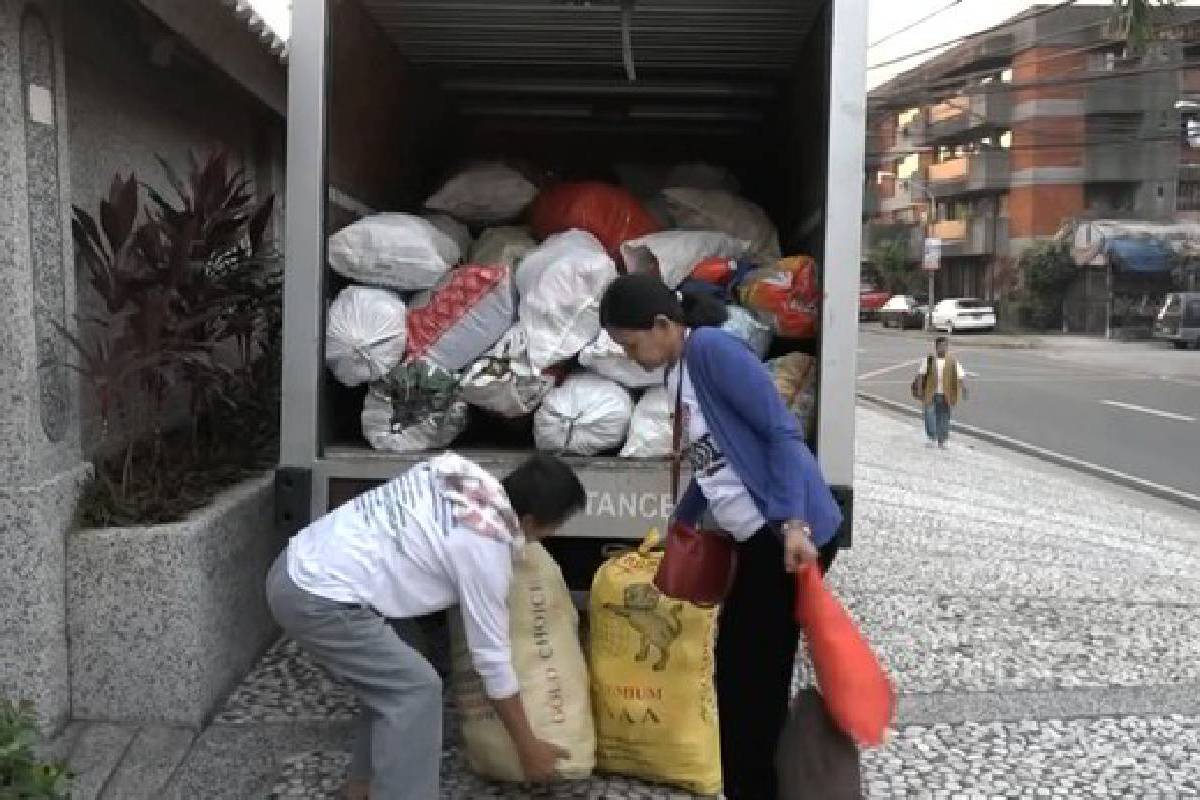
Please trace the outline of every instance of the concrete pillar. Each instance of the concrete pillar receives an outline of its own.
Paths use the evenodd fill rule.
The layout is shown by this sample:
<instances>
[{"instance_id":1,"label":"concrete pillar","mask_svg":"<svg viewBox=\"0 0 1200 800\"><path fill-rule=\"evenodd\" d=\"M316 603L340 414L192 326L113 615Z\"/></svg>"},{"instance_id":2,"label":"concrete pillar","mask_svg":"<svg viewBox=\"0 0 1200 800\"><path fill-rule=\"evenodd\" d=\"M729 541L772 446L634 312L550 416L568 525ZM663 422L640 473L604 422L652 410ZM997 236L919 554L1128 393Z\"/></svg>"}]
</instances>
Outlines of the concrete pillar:
<instances>
[{"instance_id":1,"label":"concrete pillar","mask_svg":"<svg viewBox=\"0 0 1200 800\"><path fill-rule=\"evenodd\" d=\"M0 695L33 701L44 725L52 731L69 715L69 684L65 615L65 538L88 467L81 461L76 377L63 364L67 351L54 323L69 324L75 309L64 92L65 80L58 0L0 0Z\"/></svg>"}]
</instances>

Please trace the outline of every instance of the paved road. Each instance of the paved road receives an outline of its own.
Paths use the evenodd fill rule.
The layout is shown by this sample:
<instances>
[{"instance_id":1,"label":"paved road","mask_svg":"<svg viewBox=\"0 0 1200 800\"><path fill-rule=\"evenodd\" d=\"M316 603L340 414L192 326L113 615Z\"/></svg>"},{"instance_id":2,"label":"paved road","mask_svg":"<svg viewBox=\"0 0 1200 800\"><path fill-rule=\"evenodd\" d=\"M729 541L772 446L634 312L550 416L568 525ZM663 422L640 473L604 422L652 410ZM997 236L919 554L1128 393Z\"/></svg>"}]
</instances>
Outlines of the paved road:
<instances>
[{"instance_id":1,"label":"paved road","mask_svg":"<svg viewBox=\"0 0 1200 800\"><path fill-rule=\"evenodd\" d=\"M1123 343L1073 339L1042 338L1035 350L994 349L992 337L958 336L954 345L967 373L972 396L955 414L958 420L1047 449L1194 495L1200 495L1200 358L1200 351L1175 351L1158 343ZM918 360L929 351L928 337L909 332L902 334L866 324L860 337L859 390L915 406L908 391Z\"/></svg>"}]
</instances>

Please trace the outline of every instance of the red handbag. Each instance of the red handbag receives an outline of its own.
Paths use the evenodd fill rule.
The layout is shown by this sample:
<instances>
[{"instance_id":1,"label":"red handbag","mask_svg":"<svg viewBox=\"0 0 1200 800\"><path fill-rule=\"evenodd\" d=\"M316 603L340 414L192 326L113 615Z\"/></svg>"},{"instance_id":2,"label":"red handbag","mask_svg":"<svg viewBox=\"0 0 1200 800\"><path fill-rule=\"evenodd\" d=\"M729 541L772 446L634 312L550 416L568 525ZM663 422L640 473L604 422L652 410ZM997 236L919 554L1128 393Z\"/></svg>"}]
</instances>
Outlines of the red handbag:
<instances>
[{"instance_id":1,"label":"red handbag","mask_svg":"<svg viewBox=\"0 0 1200 800\"><path fill-rule=\"evenodd\" d=\"M730 591L736 571L737 553L733 538L721 530L702 530L678 521L672 521L668 528L663 556L652 582L665 596L702 606L718 605ZM681 467L682 420L681 403L683 365L681 361L674 416L671 463L672 505L678 504Z\"/></svg>"},{"instance_id":2,"label":"red handbag","mask_svg":"<svg viewBox=\"0 0 1200 800\"><path fill-rule=\"evenodd\" d=\"M882 744L895 711L895 691L889 678L869 644L850 615L825 584L817 567L810 564L801 568L796 575L795 618L803 631L819 689L831 717L838 728L860 745L877 746Z\"/></svg>"}]
</instances>

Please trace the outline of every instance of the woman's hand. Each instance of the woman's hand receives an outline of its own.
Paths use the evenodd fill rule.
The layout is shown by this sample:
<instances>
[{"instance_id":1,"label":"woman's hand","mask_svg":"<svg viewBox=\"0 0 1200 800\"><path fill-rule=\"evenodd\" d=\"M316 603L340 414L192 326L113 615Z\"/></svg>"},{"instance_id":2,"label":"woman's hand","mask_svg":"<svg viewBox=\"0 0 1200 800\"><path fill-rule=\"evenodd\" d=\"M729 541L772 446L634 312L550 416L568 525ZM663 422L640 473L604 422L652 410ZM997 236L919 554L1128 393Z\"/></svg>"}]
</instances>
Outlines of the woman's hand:
<instances>
[{"instance_id":1,"label":"woman's hand","mask_svg":"<svg viewBox=\"0 0 1200 800\"><path fill-rule=\"evenodd\" d=\"M804 565L816 562L818 558L818 551L811 539L811 530L807 524L798 520L788 520L782 526L785 547L784 562L785 570L790 573L796 572Z\"/></svg>"}]
</instances>

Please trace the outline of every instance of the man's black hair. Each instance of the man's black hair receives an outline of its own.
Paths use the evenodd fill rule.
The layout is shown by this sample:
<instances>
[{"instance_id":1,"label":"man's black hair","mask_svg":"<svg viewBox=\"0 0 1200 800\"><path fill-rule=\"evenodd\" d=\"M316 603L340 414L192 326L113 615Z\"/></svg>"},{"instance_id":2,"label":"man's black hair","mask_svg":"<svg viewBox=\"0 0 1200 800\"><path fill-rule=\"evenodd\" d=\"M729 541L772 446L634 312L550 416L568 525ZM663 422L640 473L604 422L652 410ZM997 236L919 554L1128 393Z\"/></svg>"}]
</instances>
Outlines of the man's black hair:
<instances>
[{"instance_id":1,"label":"man's black hair","mask_svg":"<svg viewBox=\"0 0 1200 800\"><path fill-rule=\"evenodd\" d=\"M502 483L513 509L520 519L529 514L538 524L555 526L561 524L574 514L584 509L586 502L586 492L571 466L557 457L543 453L536 453L503 479Z\"/></svg>"}]
</instances>

